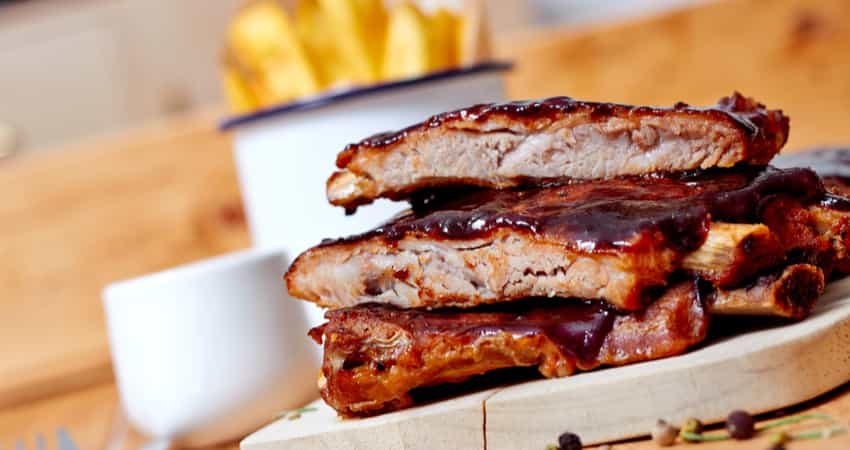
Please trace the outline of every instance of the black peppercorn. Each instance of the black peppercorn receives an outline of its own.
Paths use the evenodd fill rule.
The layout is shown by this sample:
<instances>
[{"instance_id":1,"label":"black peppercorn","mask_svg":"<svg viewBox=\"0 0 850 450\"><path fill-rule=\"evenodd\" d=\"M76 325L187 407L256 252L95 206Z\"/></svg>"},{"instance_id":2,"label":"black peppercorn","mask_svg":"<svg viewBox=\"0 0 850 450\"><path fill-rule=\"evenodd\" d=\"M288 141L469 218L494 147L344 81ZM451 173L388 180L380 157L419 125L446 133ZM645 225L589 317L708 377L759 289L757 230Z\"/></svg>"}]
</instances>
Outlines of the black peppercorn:
<instances>
[{"instance_id":1,"label":"black peppercorn","mask_svg":"<svg viewBox=\"0 0 850 450\"><path fill-rule=\"evenodd\" d=\"M582 444L579 436L573 433L569 432L565 432L559 436L558 441L560 450L581 450Z\"/></svg>"},{"instance_id":2,"label":"black peppercorn","mask_svg":"<svg viewBox=\"0 0 850 450\"><path fill-rule=\"evenodd\" d=\"M741 410L732 411L727 417L726 426L727 431L732 438L739 440L743 440L751 438L755 432L755 426L753 418L749 413Z\"/></svg>"}]
</instances>

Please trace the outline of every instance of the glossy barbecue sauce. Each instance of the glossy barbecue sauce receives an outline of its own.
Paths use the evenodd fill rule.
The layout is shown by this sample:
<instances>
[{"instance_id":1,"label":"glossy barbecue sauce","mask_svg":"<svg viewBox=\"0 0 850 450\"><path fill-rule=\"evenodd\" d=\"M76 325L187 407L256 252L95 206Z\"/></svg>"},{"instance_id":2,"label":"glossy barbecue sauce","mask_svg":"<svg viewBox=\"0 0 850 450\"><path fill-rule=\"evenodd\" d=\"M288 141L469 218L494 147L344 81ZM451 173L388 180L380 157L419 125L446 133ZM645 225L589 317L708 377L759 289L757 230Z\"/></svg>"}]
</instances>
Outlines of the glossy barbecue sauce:
<instances>
[{"instance_id":1,"label":"glossy barbecue sauce","mask_svg":"<svg viewBox=\"0 0 850 450\"><path fill-rule=\"evenodd\" d=\"M582 301L560 301L555 303L551 299L545 300L537 299L536 304L545 306L531 307L514 307L502 312L482 312L443 314L437 311L418 316L416 320L424 321L428 329L443 332L458 332L472 340L484 336L502 333L509 333L516 337L542 335L558 346L563 354L572 355L582 361L592 362L596 357L618 314L602 302Z\"/></svg>"},{"instance_id":2,"label":"glossy barbecue sauce","mask_svg":"<svg viewBox=\"0 0 850 450\"><path fill-rule=\"evenodd\" d=\"M482 238L504 228L553 241L579 252L624 252L663 248L686 252L693 251L705 241L711 221L742 223L758 223L760 207L763 200L775 195L791 196L805 204L822 200L825 194L823 183L813 171L801 168L781 169L767 167L704 172L681 175L662 175L579 182L559 186L514 190L483 190L456 196L441 194L427 202L415 204L411 211L370 232L340 240L346 242L381 236L390 244L411 234L436 239L467 239ZM322 243L328 246L341 241L336 240Z\"/></svg>"},{"instance_id":3,"label":"glossy barbecue sauce","mask_svg":"<svg viewBox=\"0 0 850 450\"><path fill-rule=\"evenodd\" d=\"M821 201L822 206L846 211L850 210L850 200L846 197L850 192L850 148L830 148L807 151L785 155L781 155L774 160L779 167L809 167L820 175L828 190L832 192L826 194Z\"/></svg>"},{"instance_id":4,"label":"glossy barbecue sauce","mask_svg":"<svg viewBox=\"0 0 850 450\"><path fill-rule=\"evenodd\" d=\"M751 139L768 138L760 133L771 120L777 122L788 121L779 111L769 111L762 105L737 93L720 99L717 105L706 108L694 107L682 102L677 103L670 108L583 101L564 96L533 100L480 104L435 115L422 122L397 131L389 131L373 135L357 143L349 144L338 159L338 165L342 167L349 162L352 154L359 148L378 148L390 146L405 139L412 131L437 128L452 122L483 122L495 116L508 118L517 123L541 120L554 120L567 114L579 112L585 112L595 119L601 119L617 116L624 117L642 115L667 115L672 112L697 115L712 120L731 122L744 131Z\"/></svg>"},{"instance_id":5,"label":"glossy barbecue sauce","mask_svg":"<svg viewBox=\"0 0 850 450\"><path fill-rule=\"evenodd\" d=\"M454 334L468 340L469 345L481 337L508 333L517 338L524 337L543 336L558 347L562 354L572 356L581 361L591 364L595 361L607 335L611 330L617 317L622 314L601 301L590 301L543 299L528 299L522 301L482 306L471 309L407 310L385 305L374 304L357 307L373 309L372 314L379 316L386 321L399 324L414 335L441 334ZM311 336L319 342L324 331L324 326L311 331ZM333 320L332 316L338 312L331 312L329 318Z\"/></svg>"},{"instance_id":6,"label":"glossy barbecue sauce","mask_svg":"<svg viewBox=\"0 0 850 450\"><path fill-rule=\"evenodd\" d=\"M815 171L805 168L780 169L767 167L702 172L679 175L661 175L581 182L564 185L521 190L483 190L454 195L445 193L420 197L411 211L370 232L341 240L354 241L379 235L390 242L411 234L425 235L437 239L467 239L485 236L502 227L555 239L579 251L628 251L644 245L660 245L683 251L695 250L704 240L711 220L744 223L758 222L761 203L775 195L791 196L806 204L831 201ZM555 300L516 302L465 310L406 311L376 304L369 307L386 309L386 314L399 314L405 326L440 333L455 333L472 338L506 332L518 336L544 335L563 352L587 363L594 360L616 320L622 313L599 301ZM310 334L321 337L321 328ZM341 241L326 241L325 246ZM850 163L850 151L844 155Z\"/></svg>"}]
</instances>

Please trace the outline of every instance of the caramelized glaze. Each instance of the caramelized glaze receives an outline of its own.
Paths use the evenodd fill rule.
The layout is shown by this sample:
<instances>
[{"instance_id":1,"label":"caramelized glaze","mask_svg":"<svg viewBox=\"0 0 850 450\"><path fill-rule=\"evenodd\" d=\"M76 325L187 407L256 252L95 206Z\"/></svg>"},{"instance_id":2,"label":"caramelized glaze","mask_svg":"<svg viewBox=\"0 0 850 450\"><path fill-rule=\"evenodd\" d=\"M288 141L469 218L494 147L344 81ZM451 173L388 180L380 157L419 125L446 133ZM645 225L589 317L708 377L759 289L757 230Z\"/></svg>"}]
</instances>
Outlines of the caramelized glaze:
<instances>
[{"instance_id":1,"label":"caramelized glaze","mask_svg":"<svg viewBox=\"0 0 850 450\"><path fill-rule=\"evenodd\" d=\"M556 241L576 251L595 252L640 250L650 246L692 251L700 246L706 237L711 220L741 223L759 222L759 206L763 199L776 195L790 196L806 204L824 197L824 188L818 176L809 169L794 168L781 170L769 167L764 169L745 168L737 170L715 171L679 175L634 177L600 181L577 182L559 186L518 190L481 190L457 195L441 194L425 202L418 202L412 210L367 233L339 240L325 240L322 245L356 241L379 236L391 243L409 235L425 236L435 239L466 239L483 238L502 228L507 228Z\"/></svg>"},{"instance_id":2,"label":"caramelized glaze","mask_svg":"<svg viewBox=\"0 0 850 450\"><path fill-rule=\"evenodd\" d=\"M587 113L591 119L601 121L613 117L633 118L642 116L689 115L717 122L725 122L740 131L745 144L757 147L776 145L777 137L782 141L777 144L782 146L787 138L788 118L779 110L769 110L763 105L736 92L730 96L721 98L715 106L706 108L696 107L680 102L670 107L637 106L613 103L583 101L564 96L535 100L480 104L435 115L422 122L400 130L379 133L347 146L337 157L337 166L344 169L360 149L389 147L406 139L408 135L414 132L441 127L458 122L481 124L492 118L497 117L528 126L554 121L571 113Z\"/></svg>"},{"instance_id":3,"label":"caramelized glaze","mask_svg":"<svg viewBox=\"0 0 850 450\"><path fill-rule=\"evenodd\" d=\"M850 201L847 197L850 193L850 148L829 148L801 152L779 156L775 159L778 166L785 167L809 167L820 175L826 187L830 192L826 194L820 204L826 207L850 212Z\"/></svg>"},{"instance_id":4,"label":"caramelized glaze","mask_svg":"<svg viewBox=\"0 0 850 450\"><path fill-rule=\"evenodd\" d=\"M541 335L557 345L562 354L589 363L595 360L604 341L618 316L623 314L601 301L543 299L530 298L524 301L478 307L472 309L407 310L379 304L369 304L330 312L327 317L331 320L342 320L338 317L351 311L358 314L369 314L390 323L398 323L413 335L450 333L462 337L465 344L470 345L483 336L507 333L517 338ZM312 329L310 335L320 343L324 331L323 326Z\"/></svg>"},{"instance_id":5,"label":"caramelized glaze","mask_svg":"<svg viewBox=\"0 0 850 450\"><path fill-rule=\"evenodd\" d=\"M600 302L556 299L528 299L522 302L469 310L427 310L402 309L376 304L333 310L326 313L327 323L311 331L311 336L324 345L323 379L320 390L323 398L342 415L365 416L407 407L415 403L410 391L421 387L461 382L474 376L510 367L535 367L545 377L561 377L607 365L619 365L677 355L706 338L709 321L708 313L696 283L684 281L672 286L643 311L630 313L614 311Z\"/></svg>"}]
</instances>

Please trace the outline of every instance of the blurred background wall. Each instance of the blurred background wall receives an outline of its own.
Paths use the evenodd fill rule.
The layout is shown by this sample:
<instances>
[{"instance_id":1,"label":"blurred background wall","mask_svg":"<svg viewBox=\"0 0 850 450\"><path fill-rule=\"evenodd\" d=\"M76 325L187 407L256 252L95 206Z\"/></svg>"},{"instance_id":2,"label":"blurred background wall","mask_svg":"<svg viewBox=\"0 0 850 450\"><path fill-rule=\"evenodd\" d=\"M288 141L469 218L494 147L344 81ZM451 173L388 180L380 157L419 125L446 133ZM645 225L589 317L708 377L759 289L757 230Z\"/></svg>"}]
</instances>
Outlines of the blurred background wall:
<instances>
[{"instance_id":1,"label":"blurred background wall","mask_svg":"<svg viewBox=\"0 0 850 450\"><path fill-rule=\"evenodd\" d=\"M224 27L238 0L21 0L4 3L0 8L0 120L16 131L22 149L36 149L92 134L108 132L165 115L218 102L220 96L217 55Z\"/></svg>"}]
</instances>

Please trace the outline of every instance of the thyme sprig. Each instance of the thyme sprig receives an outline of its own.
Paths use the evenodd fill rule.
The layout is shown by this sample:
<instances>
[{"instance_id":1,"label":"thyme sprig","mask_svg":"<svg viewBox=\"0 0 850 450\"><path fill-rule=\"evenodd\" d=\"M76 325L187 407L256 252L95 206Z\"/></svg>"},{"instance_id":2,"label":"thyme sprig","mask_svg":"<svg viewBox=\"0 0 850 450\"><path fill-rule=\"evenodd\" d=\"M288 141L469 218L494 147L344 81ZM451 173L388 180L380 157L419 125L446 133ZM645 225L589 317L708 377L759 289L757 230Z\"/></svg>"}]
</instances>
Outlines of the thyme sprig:
<instances>
[{"instance_id":1,"label":"thyme sprig","mask_svg":"<svg viewBox=\"0 0 850 450\"><path fill-rule=\"evenodd\" d=\"M835 419L831 416L821 413L807 413L787 417L769 422L756 427L756 434L769 430L810 420L821 420L831 424L836 423ZM842 434L850 433L850 429L846 426L834 426L823 429L789 434L782 433L784 438L790 441L797 440L804 440L825 439ZM678 435L684 440L690 442L699 442L722 441L733 439L728 432L706 433L682 430Z\"/></svg>"},{"instance_id":2,"label":"thyme sprig","mask_svg":"<svg viewBox=\"0 0 850 450\"><path fill-rule=\"evenodd\" d=\"M275 420L285 419L290 420L296 420L300 419L302 414L317 411L318 408L310 406L306 406L293 410L286 410L279 413L275 418Z\"/></svg>"}]
</instances>

